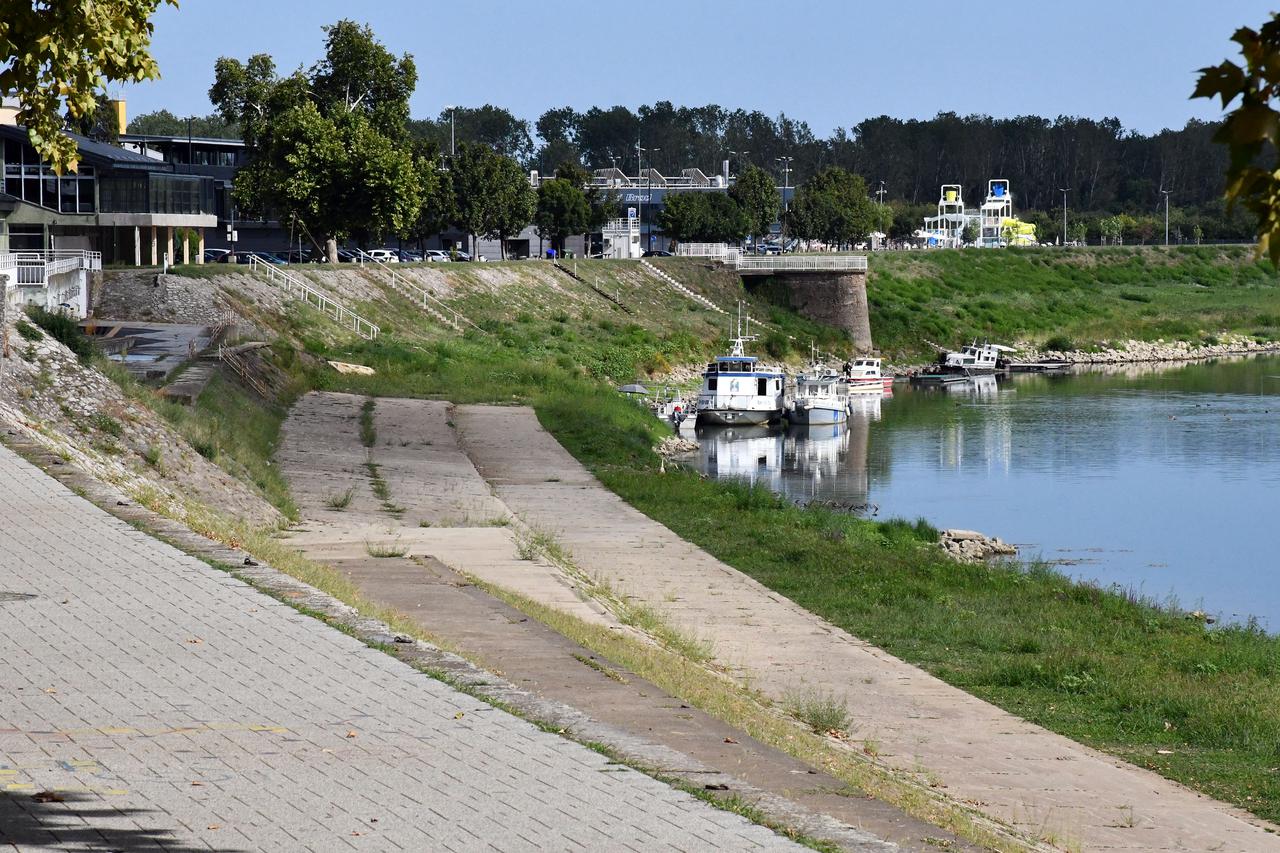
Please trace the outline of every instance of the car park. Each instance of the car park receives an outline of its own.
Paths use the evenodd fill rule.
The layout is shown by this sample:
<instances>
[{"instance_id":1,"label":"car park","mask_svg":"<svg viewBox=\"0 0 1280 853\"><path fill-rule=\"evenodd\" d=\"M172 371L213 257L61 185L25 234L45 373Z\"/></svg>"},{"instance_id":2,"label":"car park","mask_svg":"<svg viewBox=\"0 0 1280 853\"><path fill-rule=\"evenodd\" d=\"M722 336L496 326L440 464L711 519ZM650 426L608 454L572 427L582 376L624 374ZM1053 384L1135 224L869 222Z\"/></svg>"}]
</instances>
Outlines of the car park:
<instances>
[{"instance_id":1,"label":"car park","mask_svg":"<svg viewBox=\"0 0 1280 853\"><path fill-rule=\"evenodd\" d=\"M448 254L441 250L427 250L424 254L424 260L430 262L448 262L451 260Z\"/></svg>"},{"instance_id":2,"label":"car park","mask_svg":"<svg viewBox=\"0 0 1280 853\"><path fill-rule=\"evenodd\" d=\"M229 254L230 250L224 249L206 249L203 254L203 261L206 263L216 263Z\"/></svg>"}]
</instances>

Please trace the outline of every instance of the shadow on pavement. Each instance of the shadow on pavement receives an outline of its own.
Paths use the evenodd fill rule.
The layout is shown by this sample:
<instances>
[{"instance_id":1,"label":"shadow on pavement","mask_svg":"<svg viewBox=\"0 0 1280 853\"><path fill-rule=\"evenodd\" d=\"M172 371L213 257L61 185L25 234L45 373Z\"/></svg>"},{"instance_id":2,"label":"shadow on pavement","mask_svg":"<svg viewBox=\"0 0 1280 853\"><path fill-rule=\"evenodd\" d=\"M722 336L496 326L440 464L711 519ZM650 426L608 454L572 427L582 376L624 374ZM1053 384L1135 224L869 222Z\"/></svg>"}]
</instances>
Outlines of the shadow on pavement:
<instances>
[{"instance_id":1,"label":"shadow on pavement","mask_svg":"<svg viewBox=\"0 0 1280 853\"><path fill-rule=\"evenodd\" d=\"M135 853L162 850L172 853L207 853L211 848L202 843L196 847L175 841L170 830L121 826L121 818L150 814L153 810L114 808L97 795L59 792L51 797L26 791L0 791L0 848L25 848L102 850L114 853ZM236 853L236 848L216 847L218 853Z\"/></svg>"}]
</instances>

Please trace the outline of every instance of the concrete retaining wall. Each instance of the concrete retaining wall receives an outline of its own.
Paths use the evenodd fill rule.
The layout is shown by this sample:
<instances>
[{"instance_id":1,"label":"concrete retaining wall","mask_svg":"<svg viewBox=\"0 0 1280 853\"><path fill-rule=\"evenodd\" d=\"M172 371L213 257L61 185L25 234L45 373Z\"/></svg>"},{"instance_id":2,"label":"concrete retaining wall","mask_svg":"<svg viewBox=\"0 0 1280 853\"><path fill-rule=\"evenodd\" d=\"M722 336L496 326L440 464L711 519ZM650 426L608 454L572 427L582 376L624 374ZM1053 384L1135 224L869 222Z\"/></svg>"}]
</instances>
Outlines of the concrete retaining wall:
<instances>
[{"instance_id":1,"label":"concrete retaining wall","mask_svg":"<svg viewBox=\"0 0 1280 853\"><path fill-rule=\"evenodd\" d=\"M851 336L855 348L860 352L870 352L873 346L869 320L866 285L866 274L862 272L798 272L776 274L774 279L786 286L791 307L807 318L846 330Z\"/></svg>"}]
</instances>

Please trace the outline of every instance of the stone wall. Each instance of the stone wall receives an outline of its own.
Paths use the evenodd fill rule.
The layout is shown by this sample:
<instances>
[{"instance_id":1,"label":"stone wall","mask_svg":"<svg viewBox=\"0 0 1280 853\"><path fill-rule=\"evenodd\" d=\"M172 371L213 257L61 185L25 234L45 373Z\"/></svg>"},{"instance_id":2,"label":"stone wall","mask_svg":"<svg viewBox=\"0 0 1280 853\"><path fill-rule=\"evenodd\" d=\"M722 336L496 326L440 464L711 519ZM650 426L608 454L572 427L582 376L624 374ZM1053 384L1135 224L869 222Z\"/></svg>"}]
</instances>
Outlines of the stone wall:
<instances>
[{"instance_id":1,"label":"stone wall","mask_svg":"<svg viewBox=\"0 0 1280 853\"><path fill-rule=\"evenodd\" d=\"M867 299L865 272L800 272L777 274L773 278L786 287L791 307L804 317L845 330L851 335L855 349L861 352L870 352L873 348Z\"/></svg>"}]
</instances>

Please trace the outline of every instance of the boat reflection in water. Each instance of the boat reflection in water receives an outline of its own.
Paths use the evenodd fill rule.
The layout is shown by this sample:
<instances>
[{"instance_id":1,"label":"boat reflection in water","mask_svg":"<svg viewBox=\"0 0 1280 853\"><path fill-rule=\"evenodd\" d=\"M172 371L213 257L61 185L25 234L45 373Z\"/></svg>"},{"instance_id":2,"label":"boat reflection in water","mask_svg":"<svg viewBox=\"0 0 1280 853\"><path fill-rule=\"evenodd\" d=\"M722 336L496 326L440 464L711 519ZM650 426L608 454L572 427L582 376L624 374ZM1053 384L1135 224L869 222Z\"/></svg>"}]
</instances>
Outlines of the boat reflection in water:
<instances>
[{"instance_id":1,"label":"boat reflection in water","mask_svg":"<svg viewBox=\"0 0 1280 853\"><path fill-rule=\"evenodd\" d=\"M842 505L862 506L868 502L869 486L867 459L871 423L881 418L881 400L878 396L852 397L849 419L842 423L818 425L792 425L784 430L762 427L698 427L697 432L701 471L720 480L734 478L769 488L799 503L830 501Z\"/></svg>"}]
</instances>

